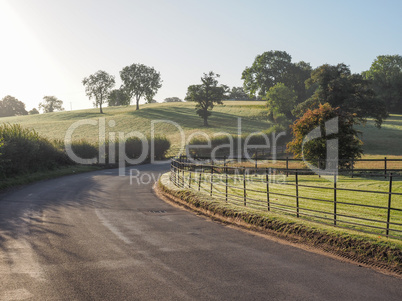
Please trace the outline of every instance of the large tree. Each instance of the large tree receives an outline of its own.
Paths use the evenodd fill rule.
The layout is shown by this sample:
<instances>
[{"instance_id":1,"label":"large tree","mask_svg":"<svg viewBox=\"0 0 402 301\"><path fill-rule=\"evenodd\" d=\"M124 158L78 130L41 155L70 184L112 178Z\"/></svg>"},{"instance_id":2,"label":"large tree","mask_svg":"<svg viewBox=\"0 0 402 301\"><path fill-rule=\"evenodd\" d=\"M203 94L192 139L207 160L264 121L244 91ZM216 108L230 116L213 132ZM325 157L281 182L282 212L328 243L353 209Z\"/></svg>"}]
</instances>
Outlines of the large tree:
<instances>
[{"instance_id":1,"label":"large tree","mask_svg":"<svg viewBox=\"0 0 402 301\"><path fill-rule=\"evenodd\" d=\"M267 104L271 117L275 116L273 115L283 114L289 119L293 119L292 111L296 103L297 96L295 92L286 86L282 83L279 83L274 86L270 88L266 95L264 99L267 100Z\"/></svg>"},{"instance_id":2,"label":"large tree","mask_svg":"<svg viewBox=\"0 0 402 301\"><path fill-rule=\"evenodd\" d=\"M385 102L388 112L393 113L402 113L402 56L398 55L379 55L372 64L369 70L364 72L362 74L365 79L371 80L372 86L378 97Z\"/></svg>"},{"instance_id":3,"label":"large tree","mask_svg":"<svg viewBox=\"0 0 402 301\"><path fill-rule=\"evenodd\" d=\"M376 96L375 92L371 89L370 82L366 80L359 74L352 74L348 66L344 64L332 65L324 64L313 71L310 79L306 81L307 87L312 87L316 90L313 95L303 103L299 104L292 113L298 116L302 116L307 109L313 109L318 108L319 104L329 103L333 107L339 107L342 111L353 113L361 122L365 122L368 117L374 118L377 126L380 127L383 121L388 115L383 101Z\"/></svg>"},{"instance_id":4,"label":"large tree","mask_svg":"<svg viewBox=\"0 0 402 301\"><path fill-rule=\"evenodd\" d=\"M294 154L295 158L303 158L314 165L317 165L318 160L323 159L331 159L326 157L328 149L332 145L327 142L337 140L337 149L333 149L340 160L338 164L342 167L350 168L353 164L354 160L360 158L363 153L362 146L363 144L358 137L358 133L353 126L359 123L354 114L343 111L338 108L333 108L328 102L313 110L308 109L300 119L299 119L291 126L293 137L292 141L287 144L288 150ZM311 134L315 129L319 129L320 136L310 140L306 139L308 134ZM330 124L335 128L326 128L327 122L333 120L338 121L334 124Z\"/></svg>"},{"instance_id":5,"label":"large tree","mask_svg":"<svg viewBox=\"0 0 402 301\"><path fill-rule=\"evenodd\" d=\"M27 115L28 113L25 108L25 104L14 97L9 95L6 95L0 102L0 117L14 116L23 115Z\"/></svg>"},{"instance_id":6,"label":"large tree","mask_svg":"<svg viewBox=\"0 0 402 301\"><path fill-rule=\"evenodd\" d=\"M103 114L102 106L108 99L110 93L115 84L115 80L114 76L110 75L104 71L100 70L86 78L84 78L82 82L85 87L86 94L89 98L94 100L94 106L100 107L100 113Z\"/></svg>"},{"instance_id":7,"label":"large tree","mask_svg":"<svg viewBox=\"0 0 402 301\"><path fill-rule=\"evenodd\" d=\"M204 126L208 126L208 118L211 114L214 104L222 104L222 101L225 97L225 93L227 93L228 87L224 85L218 86L218 82L217 78L221 76L211 71L207 75L205 72L201 80L202 84L189 86L187 92L185 99L187 101L192 101L196 102L196 111L198 115L202 118L204 122Z\"/></svg>"},{"instance_id":8,"label":"large tree","mask_svg":"<svg viewBox=\"0 0 402 301\"><path fill-rule=\"evenodd\" d=\"M250 98L255 96L264 97L270 88L279 83L283 83L289 88L295 91L297 95L297 103L304 101L308 97L304 82L309 78L312 69L310 65L304 62L292 63L292 59L290 55L284 51L268 51L256 57L251 67L246 67L242 74L243 84L245 92L249 94Z\"/></svg>"},{"instance_id":9,"label":"large tree","mask_svg":"<svg viewBox=\"0 0 402 301\"><path fill-rule=\"evenodd\" d=\"M44 96L43 99L44 101L40 103L39 104L39 109L43 109L44 113L50 113L56 111L64 111L63 105L63 101L54 96Z\"/></svg>"},{"instance_id":10,"label":"large tree","mask_svg":"<svg viewBox=\"0 0 402 301\"><path fill-rule=\"evenodd\" d=\"M136 101L136 110L139 110L139 101L143 96L149 104L150 103L160 87L162 86L162 82L161 78L160 73L153 68L142 64L134 64L124 67L120 72L120 76L123 83L122 88L128 96L130 100L134 97Z\"/></svg>"},{"instance_id":11,"label":"large tree","mask_svg":"<svg viewBox=\"0 0 402 301\"><path fill-rule=\"evenodd\" d=\"M130 100L128 96L123 89L113 89L109 95L108 100L108 105L111 106L119 106L126 105L126 106L130 104Z\"/></svg>"}]
</instances>

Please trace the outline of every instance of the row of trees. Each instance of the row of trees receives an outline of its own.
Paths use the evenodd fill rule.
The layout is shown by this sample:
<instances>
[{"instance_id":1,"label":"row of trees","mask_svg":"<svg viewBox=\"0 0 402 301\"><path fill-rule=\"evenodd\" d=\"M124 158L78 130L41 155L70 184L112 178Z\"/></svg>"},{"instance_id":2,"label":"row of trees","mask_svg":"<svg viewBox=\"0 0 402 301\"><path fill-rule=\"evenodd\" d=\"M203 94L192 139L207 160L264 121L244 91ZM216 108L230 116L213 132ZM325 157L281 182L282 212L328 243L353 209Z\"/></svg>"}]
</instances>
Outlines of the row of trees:
<instances>
[{"instance_id":1,"label":"row of trees","mask_svg":"<svg viewBox=\"0 0 402 301\"><path fill-rule=\"evenodd\" d=\"M35 108L34 108L28 112L24 103L20 101L16 98L12 96L8 95L0 100L0 117L16 116L32 114L39 114L39 111ZM42 109L44 113L48 113L56 111L63 111L64 109L62 106L63 102L54 96L44 96L43 102L39 103L39 109Z\"/></svg>"},{"instance_id":2,"label":"row of trees","mask_svg":"<svg viewBox=\"0 0 402 301\"><path fill-rule=\"evenodd\" d=\"M82 80L87 96L92 99L95 106L100 108L100 113L103 113L102 107L106 102L113 106L116 105L129 105L134 98L136 102L136 109L139 110L139 102L142 97L149 103L153 102L153 98L162 84L160 73L156 71L153 67L149 67L142 64L133 64L125 67L120 72L120 77L123 83L119 89L112 89L115 85L115 77L104 71L100 70Z\"/></svg>"},{"instance_id":3,"label":"row of trees","mask_svg":"<svg viewBox=\"0 0 402 301\"><path fill-rule=\"evenodd\" d=\"M381 127L382 122L387 118L389 113L402 113L402 57L398 55L378 56L369 70L359 74L352 74L349 67L343 63L335 65L325 64L314 69L306 62L293 63L290 55L283 51L269 51L257 56L251 67L246 67L242 74L245 88L233 88L231 92L226 85L218 85L218 75L212 72L205 74L201 79L202 84L189 86L185 100L196 102L196 112L204 121L204 126L208 126L208 119L215 104L219 104L232 93L246 94L249 99L258 98L266 100L270 119L275 121L282 117L287 124L293 123L292 128L294 139L289 145L289 149L297 156L302 156L301 143L305 135L319 125L324 128L326 119L338 117L339 133L333 137L338 138L340 147L339 153L342 159L354 159L360 157L362 153L362 143L357 137L357 133L353 126L367 121L367 118L373 118L377 127ZM325 153L326 137L312 142L304 150L309 154L308 159L321 158Z\"/></svg>"}]
</instances>

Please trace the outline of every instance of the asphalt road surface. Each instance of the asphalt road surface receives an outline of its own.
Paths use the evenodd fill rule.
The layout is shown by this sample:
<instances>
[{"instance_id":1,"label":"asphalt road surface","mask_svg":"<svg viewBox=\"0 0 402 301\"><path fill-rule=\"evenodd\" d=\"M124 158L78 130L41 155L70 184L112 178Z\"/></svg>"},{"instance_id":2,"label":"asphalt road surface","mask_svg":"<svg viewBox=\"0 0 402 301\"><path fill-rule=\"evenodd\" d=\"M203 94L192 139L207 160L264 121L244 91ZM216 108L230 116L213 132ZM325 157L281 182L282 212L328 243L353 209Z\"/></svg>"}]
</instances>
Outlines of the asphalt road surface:
<instances>
[{"instance_id":1,"label":"asphalt road surface","mask_svg":"<svg viewBox=\"0 0 402 301\"><path fill-rule=\"evenodd\" d=\"M142 172L130 185L130 177L119 177L117 170L105 170L65 177L33 184L12 192L0 194L0 300L321 300L402 300L402 280L362 267L266 239L213 222L205 218L172 206L157 198L152 190L154 178L166 170L167 166L145 165L137 168ZM137 184L140 178L147 183Z\"/></svg>"}]
</instances>

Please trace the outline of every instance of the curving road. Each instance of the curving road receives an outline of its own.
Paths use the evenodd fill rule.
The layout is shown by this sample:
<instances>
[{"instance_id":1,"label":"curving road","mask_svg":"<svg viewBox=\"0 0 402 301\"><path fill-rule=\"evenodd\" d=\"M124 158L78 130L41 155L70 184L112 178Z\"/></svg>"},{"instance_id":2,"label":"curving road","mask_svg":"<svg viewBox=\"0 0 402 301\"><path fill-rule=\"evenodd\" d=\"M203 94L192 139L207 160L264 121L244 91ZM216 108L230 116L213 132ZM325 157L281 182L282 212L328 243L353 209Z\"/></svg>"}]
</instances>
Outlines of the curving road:
<instances>
[{"instance_id":1,"label":"curving road","mask_svg":"<svg viewBox=\"0 0 402 301\"><path fill-rule=\"evenodd\" d=\"M141 171L142 180L149 184L138 184L135 178L131 186L129 177L119 177L117 170L106 170L70 176L34 184L15 191L0 195L0 300L321 300L402 300L402 280L360 267L269 240L227 227L172 206L160 200L153 194L151 178L166 170L167 166L145 165L137 168Z\"/></svg>"}]
</instances>

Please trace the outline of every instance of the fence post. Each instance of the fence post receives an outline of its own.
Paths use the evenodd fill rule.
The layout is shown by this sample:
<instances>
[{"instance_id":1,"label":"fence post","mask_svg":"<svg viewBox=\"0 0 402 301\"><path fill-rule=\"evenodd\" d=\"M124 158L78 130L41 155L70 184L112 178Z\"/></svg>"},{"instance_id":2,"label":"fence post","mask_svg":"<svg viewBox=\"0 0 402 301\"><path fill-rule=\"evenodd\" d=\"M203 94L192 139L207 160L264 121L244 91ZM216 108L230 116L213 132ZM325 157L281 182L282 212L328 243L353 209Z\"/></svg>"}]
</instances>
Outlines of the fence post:
<instances>
[{"instance_id":1,"label":"fence post","mask_svg":"<svg viewBox=\"0 0 402 301\"><path fill-rule=\"evenodd\" d=\"M189 168L189 183L188 188L192 189L191 188L191 184L192 178L191 168Z\"/></svg>"},{"instance_id":2,"label":"fence post","mask_svg":"<svg viewBox=\"0 0 402 301\"><path fill-rule=\"evenodd\" d=\"M243 183L244 199L244 206L246 206L246 169L247 168L243 167Z\"/></svg>"},{"instance_id":3,"label":"fence post","mask_svg":"<svg viewBox=\"0 0 402 301\"><path fill-rule=\"evenodd\" d=\"M212 196L213 190L213 183L214 167L214 162L215 161L211 160L211 179L210 192L210 196Z\"/></svg>"},{"instance_id":4,"label":"fence post","mask_svg":"<svg viewBox=\"0 0 402 301\"><path fill-rule=\"evenodd\" d=\"M225 200L227 203L228 199L228 168L226 167L226 163L225 166Z\"/></svg>"},{"instance_id":5,"label":"fence post","mask_svg":"<svg viewBox=\"0 0 402 301\"><path fill-rule=\"evenodd\" d=\"M201 185L201 179L204 169L203 171L203 167L202 167L200 172L199 175L198 187L198 191L200 191Z\"/></svg>"},{"instance_id":6,"label":"fence post","mask_svg":"<svg viewBox=\"0 0 402 301\"><path fill-rule=\"evenodd\" d=\"M255 169L256 169L255 173L257 173L257 169L258 165L257 160L258 162L258 149L256 149L255 156Z\"/></svg>"},{"instance_id":7,"label":"fence post","mask_svg":"<svg viewBox=\"0 0 402 301\"><path fill-rule=\"evenodd\" d=\"M289 173L289 159L287 155L286 160L286 177L288 177Z\"/></svg>"},{"instance_id":8,"label":"fence post","mask_svg":"<svg viewBox=\"0 0 402 301\"><path fill-rule=\"evenodd\" d=\"M386 179L387 175L387 157L385 157L384 160L384 176Z\"/></svg>"},{"instance_id":9,"label":"fence post","mask_svg":"<svg viewBox=\"0 0 402 301\"><path fill-rule=\"evenodd\" d=\"M267 167L266 169L266 185L267 201L267 206L269 212L270 210L270 203L269 188L269 172Z\"/></svg>"},{"instance_id":10,"label":"fence post","mask_svg":"<svg viewBox=\"0 0 402 301\"><path fill-rule=\"evenodd\" d=\"M297 170L295 174L296 190L296 202L297 214L298 219L299 217L299 198L298 183L298 174Z\"/></svg>"},{"instance_id":11,"label":"fence post","mask_svg":"<svg viewBox=\"0 0 402 301\"><path fill-rule=\"evenodd\" d=\"M389 196L388 200L387 217L386 236L390 235L389 234L389 225L390 221L391 207L392 189L392 172L389 177Z\"/></svg>"},{"instance_id":12,"label":"fence post","mask_svg":"<svg viewBox=\"0 0 402 301\"><path fill-rule=\"evenodd\" d=\"M184 159L181 164L182 174L182 186L184 189L185 184L184 171Z\"/></svg>"},{"instance_id":13,"label":"fence post","mask_svg":"<svg viewBox=\"0 0 402 301\"><path fill-rule=\"evenodd\" d=\"M337 219L337 176L335 172L334 174L334 224L336 227Z\"/></svg>"}]
</instances>

